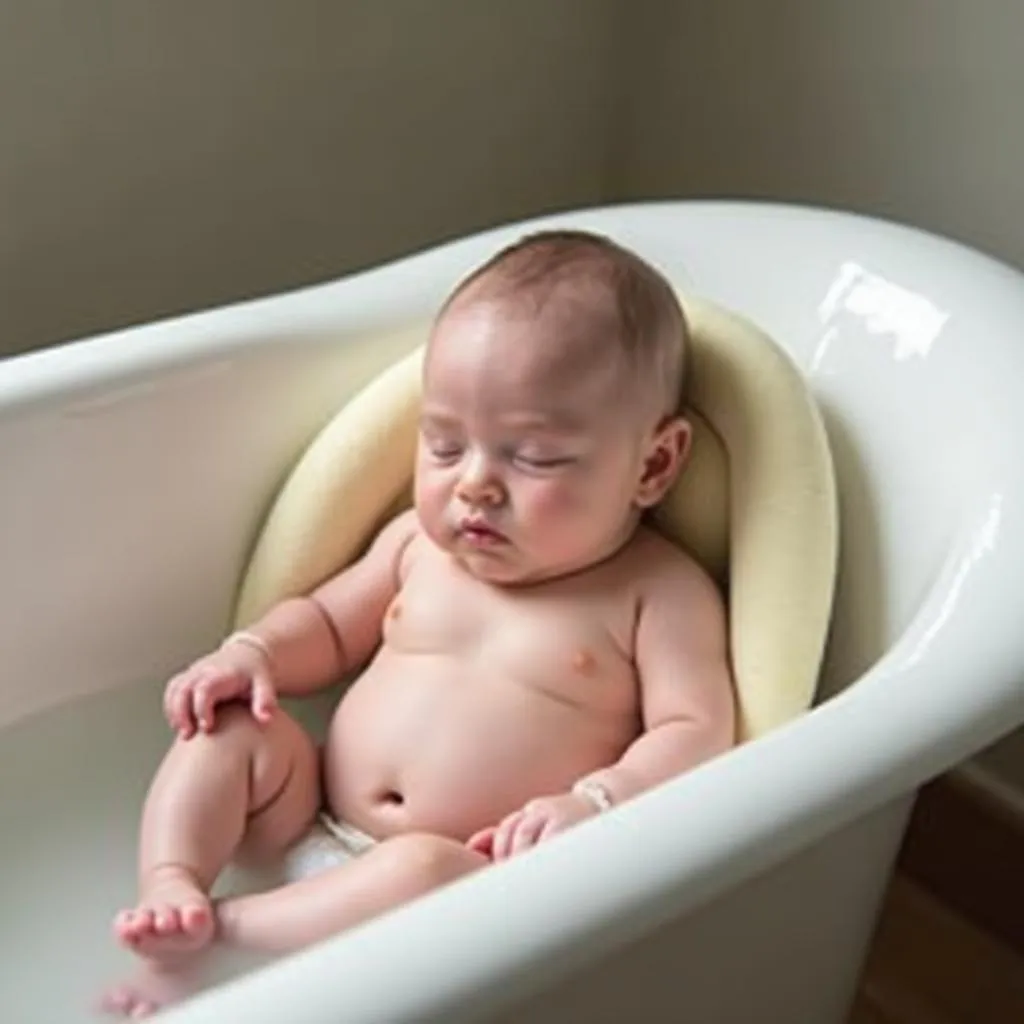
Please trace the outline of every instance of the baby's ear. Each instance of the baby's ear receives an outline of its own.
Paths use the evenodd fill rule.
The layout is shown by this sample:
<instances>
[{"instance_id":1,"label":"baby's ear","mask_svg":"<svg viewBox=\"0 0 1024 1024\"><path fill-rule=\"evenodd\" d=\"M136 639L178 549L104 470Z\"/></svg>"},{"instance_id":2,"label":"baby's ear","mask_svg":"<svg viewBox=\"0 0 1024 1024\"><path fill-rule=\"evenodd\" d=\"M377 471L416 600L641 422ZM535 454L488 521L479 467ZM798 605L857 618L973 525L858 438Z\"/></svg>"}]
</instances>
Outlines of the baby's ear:
<instances>
[{"instance_id":1,"label":"baby's ear","mask_svg":"<svg viewBox=\"0 0 1024 1024\"><path fill-rule=\"evenodd\" d=\"M665 417L656 428L649 442L635 499L637 505L642 508L649 508L657 504L671 486L688 458L692 440L692 427L688 420L679 416Z\"/></svg>"}]
</instances>

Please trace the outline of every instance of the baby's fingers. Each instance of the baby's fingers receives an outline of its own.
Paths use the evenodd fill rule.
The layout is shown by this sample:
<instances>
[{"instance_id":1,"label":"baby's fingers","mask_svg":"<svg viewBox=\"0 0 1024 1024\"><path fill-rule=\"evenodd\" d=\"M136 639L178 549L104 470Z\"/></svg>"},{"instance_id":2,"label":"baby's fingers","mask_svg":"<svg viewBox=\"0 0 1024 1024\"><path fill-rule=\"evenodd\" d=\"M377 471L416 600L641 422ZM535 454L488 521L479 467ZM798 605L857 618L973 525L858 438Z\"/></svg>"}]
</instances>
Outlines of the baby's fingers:
<instances>
[{"instance_id":1,"label":"baby's fingers","mask_svg":"<svg viewBox=\"0 0 1024 1024\"><path fill-rule=\"evenodd\" d=\"M556 817L552 816L544 823L542 828L536 838L536 843L540 843L565 830L566 826L565 822Z\"/></svg>"},{"instance_id":2,"label":"baby's fingers","mask_svg":"<svg viewBox=\"0 0 1024 1024\"><path fill-rule=\"evenodd\" d=\"M223 674L213 675L208 674L199 679L192 690L192 710L199 729L204 732L211 732L214 727L214 712L216 705L236 695L239 687L237 677Z\"/></svg>"},{"instance_id":3,"label":"baby's fingers","mask_svg":"<svg viewBox=\"0 0 1024 1024\"><path fill-rule=\"evenodd\" d=\"M269 722L277 705L276 692L272 681L268 674L259 672L253 676L251 691L251 709L254 717L258 723L263 724Z\"/></svg>"},{"instance_id":4,"label":"baby's fingers","mask_svg":"<svg viewBox=\"0 0 1024 1024\"><path fill-rule=\"evenodd\" d=\"M492 843L492 859L496 861L504 859L512 854L512 842L517 828L524 817L524 811L518 811L509 815L500 822L495 831Z\"/></svg>"},{"instance_id":5,"label":"baby's fingers","mask_svg":"<svg viewBox=\"0 0 1024 1024\"><path fill-rule=\"evenodd\" d=\"M195 733L196 725L192 711L192 705L190 688L191 678L190 673L182 673L171 680L166 689L164 696L164 713L168 722L184 739L188 739Z\"/></svg>"},{"instance_id":6,"label":"baby's fingers","mask_svg":"<svg viewBox=\"0 0 1024 1024\"><path fill-rule=\"evenodd\" d=\"M484 856L490 858L493 853L493 847L495 836L498 829L494 826L490 826L474 834L467 840L465 844L467 848Z\"/></svg>"},{"instance_id":7,"label":"baby's fingers","mask_svg":"<svg viewBox=\"0 0 1024 1024\"><path fill-rule=\"evenodd\" d=\"M551 820L550 816L534 812L525 814L523 818L518 825L512 837L511 844L511 854L520 853L537 844L542 832Z\"/></svg>"}]
</instances>

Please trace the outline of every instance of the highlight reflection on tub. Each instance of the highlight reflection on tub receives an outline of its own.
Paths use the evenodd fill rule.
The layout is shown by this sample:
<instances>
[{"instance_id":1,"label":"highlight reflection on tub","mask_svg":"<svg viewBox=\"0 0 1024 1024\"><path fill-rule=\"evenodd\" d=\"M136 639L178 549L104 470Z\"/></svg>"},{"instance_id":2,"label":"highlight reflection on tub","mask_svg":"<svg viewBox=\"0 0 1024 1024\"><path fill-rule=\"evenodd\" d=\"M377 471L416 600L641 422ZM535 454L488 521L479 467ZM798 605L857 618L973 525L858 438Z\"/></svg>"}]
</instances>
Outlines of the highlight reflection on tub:
<instances>
[{"instance_id":1,"label":"highlight reflection on tub","mask_svg":"<svg viewBox=\"0 0 1024 1024\"><path fill-rule=\"evenodd\" d=\"M844 262L819 308L819 315L828 337L833 335L832 324L833 319L843 313L858 317L868 334L890 336L893 342L893 359L900 360L915 357L926 357L949 317L949 313L941 309L928 298L866 269L855 262ZM811 364L814 369L821 360L821 344Z\"/></svg>"},{"instance_id":2,"label":"highlight reflection on tub","mask_svg":"<svg viewBox=\"0 0 1024 1024\"><path fill-rule=\"evenodd\" d=\"M402 349L359 342L380 326L425 317L460 272L528 228L569 223L617 236L700 294L750 317L783 344L809 376L826 416L840 477L843 531L840 595L819 706L813 714L629 805L577 835L476 877L171 1011L167 1021L567 1020L688 1019L726 1024L756 1020L843 1022L876 910L915 790L923 781L1024 721L1024 632L1021 628L1024 485L1014 442L1024 424L1015 386L1024 376L1024 280L1005 266L923 233L835 213L746 203L661 203L586 211L487 232L327 286L131 330L0 364L0 562L3 566L0 696L1 925L6 956L0 964L5 1020L75 1021L100 982L126 967L108 940L107 925L131 878L138 804L167 739L157 700L167 673L220 637L258 516L286 466L338 403Z\"/></svg>"}]
</instances>

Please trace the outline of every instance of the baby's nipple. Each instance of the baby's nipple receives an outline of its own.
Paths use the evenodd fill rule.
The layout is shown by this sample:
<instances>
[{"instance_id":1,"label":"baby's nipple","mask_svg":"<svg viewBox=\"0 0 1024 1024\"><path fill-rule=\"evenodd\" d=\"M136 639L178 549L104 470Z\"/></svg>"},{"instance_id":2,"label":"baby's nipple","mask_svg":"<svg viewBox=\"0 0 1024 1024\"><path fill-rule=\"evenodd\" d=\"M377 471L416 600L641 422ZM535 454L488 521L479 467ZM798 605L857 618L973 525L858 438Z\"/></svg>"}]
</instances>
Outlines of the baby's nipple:
<instances>
[{"instance_id":1,"label":"baby's nipple","mask_svg":"<svg viewBox=\"0 0 1024 1024\"><path fill-rule=\"evenodd\" d=\"M584 649L577 652L573 659L572 666L575 672L584 675L588 675L592 674L596 666L596 660L588 650Z\"/></svg>"}]
</instances>

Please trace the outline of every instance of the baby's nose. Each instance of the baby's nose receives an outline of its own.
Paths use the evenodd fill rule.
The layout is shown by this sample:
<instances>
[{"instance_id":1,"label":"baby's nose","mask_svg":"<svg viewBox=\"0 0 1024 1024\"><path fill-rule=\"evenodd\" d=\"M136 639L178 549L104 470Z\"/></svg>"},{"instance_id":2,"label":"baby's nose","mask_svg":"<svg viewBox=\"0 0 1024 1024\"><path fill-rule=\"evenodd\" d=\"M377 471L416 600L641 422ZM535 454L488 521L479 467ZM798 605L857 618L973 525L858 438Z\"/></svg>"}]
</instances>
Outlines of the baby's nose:
<instances>
[{"instance_id":1,"label":"baby's nose","mask_svg":"<svg viewBox=\"0 0 1024 1024\"><path fill-rule=\"evenodd\" d=\"M455 495L458 500L470 505L500 505L505 499L505 492L502 483L486 466L477 465L470 468L460 479L455 489Z\"/></svg>"}]
</instances>

